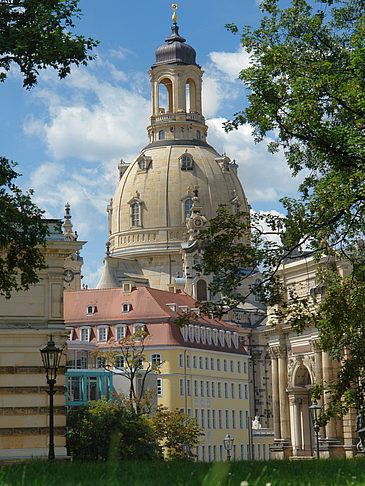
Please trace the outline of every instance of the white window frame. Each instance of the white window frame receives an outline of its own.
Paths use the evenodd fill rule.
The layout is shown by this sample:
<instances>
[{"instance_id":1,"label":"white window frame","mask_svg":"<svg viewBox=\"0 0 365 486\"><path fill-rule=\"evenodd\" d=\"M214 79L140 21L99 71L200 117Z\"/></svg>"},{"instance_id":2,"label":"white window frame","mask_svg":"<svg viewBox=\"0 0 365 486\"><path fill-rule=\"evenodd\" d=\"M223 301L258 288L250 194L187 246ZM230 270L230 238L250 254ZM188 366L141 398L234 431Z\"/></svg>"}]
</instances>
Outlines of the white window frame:
<instances>
[{"instance_id":1,"label":"white window frame","mask_svg":"<svg viewBox=\"0 0 365 486\"><path fill-rule=\"evenodd\" d=\"M157 397L163 397L163 393L162 378L157 378Z\"/></svg>"},{"instance_id":2,"label":"white window frame","mask_svg":"<svg viewBox=\"0 0 365 486\"><path fill-rule=\"evenodd\" d=\"M224 330L220 330L219 333L219 339L221 346L224 346L225 344L225 332Z\"/></svg>"},{"instance_id":3,"label":"white window frame","mask_svg":"<svg viewBox=\"0 0 365 486\"><path fill-rule=\"evenodd\" d=\"M213 341L214 345L216 345L217 347L218 343L218 331L217 329L213 329Z\"/></svg>"},{"instance_id":4,"label":"white window frame","mask_svg":"<svg viewBox=\"0 0 365 486\"><path fill-rule=\"evenodd\" d=\"M125 324L121 325L115 326L116 331L115 332L115 338L117 342L118 342L126 337L127 331L127 325L123 325ZM121 338L120 335L120 334L122 334Z\"/></svg>"},{"instance_id":5,"label":"white window frame","mask_svg":"<svg viewBox=\"0 0 365 486\"><path fill-rule=\"evenodd\" d=\"M80 341L83 342L90 342L91 328L89 327L81 327L80 330ZM87 339L83 339L83 331L87 331Z\"/></svg>"},{"instance_id":6,"label":"white window frame","mask_svg":"<svg viewBox=\"0 0 365 486\"><path fill-rule=\"evenodd\" d=\"M108 326L99 326L97 329L98 342L100 343L104 343L108 341ZM101 336L104 332L105 330L105 336Z\"/></svg>"},{"instance_id":7,"label":"white window frame","mask_svg":"<svg viewBox=\"0 0 365 486\"><path fill-rule=\"evenodd\" d=\"M190 324L189 325L189 338L190 342L194 342L194 326Z\"/></svg>"},{"instance_id":8,"label":"white window frame","mask_svg":"<svg viewBox=\"0 0 365 486\"><path fill-rule=\"evenodd\" d=\"M150 359L151 365L156 365L160 366L162 364L162 360L161 355L160 353L153 353L152 355L151 353ZM156 357L158 357L158 360L156 360Z\"/></svg>"},{"instance_id":9,"label":"white window frame","mask_svg":"<svg viewBox=\"0 0 365 486\"><path fill-rule=\"evenodd\" d=\"M184 326L181 330L181 331L184 341L187 341L188 339L188 326Z\"/></svg>"},{"instance_id":10,"label":"white window frame","mask_svg":"<svg viewBox=\"0 0 365 486\"><path fill-rule=\"evenodd\" d=\"M86 311L87 316L91 316L95 314L97 311L97 306L95 305L88 305Z\"/></svg>"},{"instance_id":11,"label":"white window frame","mask_svg":"<svg viewBox=\"0 0 365 486\"><path fill-rule=\"evenodd\" d=\"M206 328L202 326L201 326L200 330L201 340L204 345L206 342Z\"/></svg>"},{"instance_id":12,"label":"white window frame","mask_svg":"<svg viewBox=\"0 0 365 486\"><path fill-rule=\"evenodd\" d=\"M128 313L130 312L132 307L131 303L122 303L122 312L123 314Z\"/></svg>"},{"instance_id":13,"label":"white window frame","mask_svg":"<svg viewBox=\"0 0 365 486\"><path fill-rule=\"evenodd\" d=\"M207 342L210 346L212 342L212 330L211 328L207 328Z\"/></svg>"},{"instance_id":14,"label":"white window frame","mask_svg":"<svg viewBox=\"0 0 365 486\"><path fill-rule=\"evenodd\" d=\"M226 342L229 349L231 346L232 338L231 340L232 336L232 335L230 331L226 331Z\"/></svg>"},{"instance_id":15,"label":"white window frame","mask_svg":"<svg viewBox=\"0 0 365 486\"><path fill-rule=\"evenodd\" d=\"M200 326L195 326L195 339L197 343L200 343Z\"/></svg>"}]
</instances>

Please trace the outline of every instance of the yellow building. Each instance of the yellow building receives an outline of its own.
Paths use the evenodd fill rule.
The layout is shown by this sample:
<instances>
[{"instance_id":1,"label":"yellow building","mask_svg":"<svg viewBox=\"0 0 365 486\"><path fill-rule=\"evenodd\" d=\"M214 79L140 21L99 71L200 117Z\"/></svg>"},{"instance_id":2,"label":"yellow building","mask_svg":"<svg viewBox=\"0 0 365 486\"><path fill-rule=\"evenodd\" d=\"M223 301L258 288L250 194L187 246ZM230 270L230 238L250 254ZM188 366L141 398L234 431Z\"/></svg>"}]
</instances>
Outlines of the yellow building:
<instances>
[{"instance_id":1,"label":"yellow building","mask_svg":"<svg viewBox=\"0 0 365 486\"><path fill-rule=\"evenodd\" d=\"M201 442L196 452L198 459L205 461L225 459L223 440L227 433L234 439L232 457L238 460L250 457L250 428L248 354L241 343L235 326L201 316L195 308L195 300L184 292L173 293L146 287L132 287L128 293L119 288L100 290L68 291L64 293L65 311L65 321L70 331L69 352L79 353L84 349L84 362L78 368L68 371L68 405L77 405L87 401L88 393L93 389L93 398L99 398L108 392L100 369L93 372L88 365L88 359L93 351L113 346L112 342L132 334L142 327L146 332L144 369L150 363L162 363L157 379L156 388L158 403L171 410L180 409L195 419L204 431ZM175 322L177 317L186 311L196 313L190 324L180 330ZM78 359L70 357L70 362L78 363ZM71 400L76 396L79 400Z\"/></svg>"}]
</instances>

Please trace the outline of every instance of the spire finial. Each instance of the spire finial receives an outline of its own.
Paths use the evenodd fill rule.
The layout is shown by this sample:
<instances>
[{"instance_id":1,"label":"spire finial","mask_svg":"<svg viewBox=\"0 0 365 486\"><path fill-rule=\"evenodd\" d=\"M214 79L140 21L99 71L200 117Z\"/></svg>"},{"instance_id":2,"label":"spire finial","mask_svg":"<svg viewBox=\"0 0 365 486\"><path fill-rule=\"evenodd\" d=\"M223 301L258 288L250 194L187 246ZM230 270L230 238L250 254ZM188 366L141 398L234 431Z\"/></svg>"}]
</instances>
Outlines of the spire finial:
<instances>
[{"instance_id":1,"label":"spire finial","mask_svg":"<svg viewBox=\"0 0 365 486\"><path fill-rule=\"evenodd\" d=\"M176 11L178 7L177 3L173 3L171 7L173 9L173 13L172 18L173 22L176 26L177 23L177 19L178 19L176 12Z\"/></svg>"}]
</instances>

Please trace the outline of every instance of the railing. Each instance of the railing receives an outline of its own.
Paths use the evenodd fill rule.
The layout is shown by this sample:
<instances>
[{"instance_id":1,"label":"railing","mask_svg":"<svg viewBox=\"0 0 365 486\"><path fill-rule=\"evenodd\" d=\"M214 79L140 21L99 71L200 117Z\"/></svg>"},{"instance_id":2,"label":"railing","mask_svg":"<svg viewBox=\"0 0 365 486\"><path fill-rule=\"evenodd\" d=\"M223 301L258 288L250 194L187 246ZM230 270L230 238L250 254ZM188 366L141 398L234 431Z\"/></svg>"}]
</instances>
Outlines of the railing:
<instances>
[{"instance_id":1,"label":"railing","mask_svg":"<svg viewBox=\"0 0 365 486\"><path fill-rule=\"evenodd\" d=\"M158 121L174 120L175 118L173 114L167 113L163 113L165 114L161 114L152 116L153 121L159 122Z\"/></svg>"}]
</instances>

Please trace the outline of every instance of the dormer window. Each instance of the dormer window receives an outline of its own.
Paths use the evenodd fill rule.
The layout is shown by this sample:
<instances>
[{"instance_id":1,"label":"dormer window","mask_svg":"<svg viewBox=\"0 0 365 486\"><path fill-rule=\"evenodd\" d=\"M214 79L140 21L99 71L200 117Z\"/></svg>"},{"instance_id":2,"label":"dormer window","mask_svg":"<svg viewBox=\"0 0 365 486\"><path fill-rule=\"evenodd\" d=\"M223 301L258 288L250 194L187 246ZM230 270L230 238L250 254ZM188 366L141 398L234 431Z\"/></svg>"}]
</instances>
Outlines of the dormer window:
<instances>
[{"instance_id":1,"label":"dormer window","mask_svg":"<svg viewBox=\"0 0 365 486\"><path fill-rule=\"evenodd\" d=\"M193 170L194 166L194 162L192 157L190 154L184 153L180 158L180 167L182 171L188 171Z\"/></svg>"},{"instance_id":2,"label":"dormer window","mask_svg":"<svg viewBox=\"0 0 365 486\"><path fill-rule=\"evenodd\" d=\"M172 312L177 312L177 304L175 303L167 303L166 306L170 308L170 310L174 311Z\"/></svg>"},{"instance_id":3,"label":"dormer window","mask_svg":"<svg viewBox=\"0 0 365 486\"><path fill-rule=\"evenodd\" d=\"M194 342L194 327L191 325L189 325L189 340L192 342Z\"/></svg>"},{"instance_id":4,"label":"dormer window","mask_svg":"<svg viewBox=\"0 0 365 486\"><path fill-rule=\"evenodd\" d=\"M108 334L108 327L104 326L98 328L98 342L107 342Z\"/></svg>"},{"instance_id":5,"label":"dormer window","mask_svg":"<svg viewBox=\"0 0 365 486\"><path fill-rule=\"evenodd\" d=\"M143 202L140 198L140 195L137 190L135 197L131 199L128 203L130 206L130 223L132 228L141 227L142 225L142 208Z\"/></svg>"},{"instance_id":6,"label":"dormer window","mask_svg":"<svg viewBox=\"0 0 365 486\"><path fill-rule=\"evenodd\" d=\"M195 326L195 338L197 343L201 342L200 341L200 328L199 326Z\"/></svg>"},{"instance_id":7,"label":"dormer window","mask_svg":"<svg viewBox=\"0 0 365 486\"><path fill-rule=\"evenodd\" d=\"M217 329L213 329L213 341L216 346L218 343L218 331Z\"/></svg>"},{"instance_id":8,"label":"dormer window","mask_svg":"<svg viewBox=\"0 0 365 486\"><path fill-rule=\"evenodd\" d=\"M207 341L209 345L212 343L212 330L211 328L207 328Z\"/></svg>"},{"instance_id":9,"label":"dormer window","mask_svg":"<svg viewBox=\"0 0 365 486\"><path fill-rule=\"evenodd\" d=\"M131 311L132 305L129 303L123 303L122 306L122 313L129 313Z\"/></svg>"},{"instance_id":10,"label":"dormer window","mask_svg":"<svg viewBox=\"0 0 365 486\"><path fill-rule=\"evenodd\" d=\"M119 325L121 326L116 327L116 341L120 341L126 337L127 326L125 325Z\"/></svg>"},{"instance_id":11,"label":"dormer window","mask_svg":"<svg viewBox=\"0 0 365 486\"><path fill-rule=\"evenodd\" d=\"M140 226L140 205L137 203L133 203L131 206L131 216L132 226Z\"/></svg>"},{"instance_id":12,"label":"dormer window","mask_svg":"<svg viewBox=\"0 0 365 486\"><path fill-rule=\"evenodd\" d=\"M201 340L204 345L206 342L206 329L205 327L201 327L201 333L200 331L201 336Z\"/></svg>"},{"instance_id":13,"label":"dormer window","mask_svg":"<svg viewBox=\"0 0 365 486\"><path fill-rule=\"evenodd\" d=\"M152 167L152 158L150 157L142 156L137 160L138 168L138 172L145 172L148 170Z\"/></svg>"},{"instance_id":14,"label":"dormer window","mask_svg":"<svg viewBox=\"0 0 365 486\"><path fill-rule=\"evenodd\" d=\"M81 328L80 331L80 341L85 342L89 342L90 338L90 328Z\"/></svg>"},{"instance_id":15,"label":"dormer window","mask_svg":"<svg viewBox=\"0 0 365 486\"><path fill-rule=\"evenodd\" d=\"M221 346L224 346L225 342L225 334L224 330L220 330L219 333L219 339Z\"/></svg>"},{"instance_id":16,"label":"dormer window","mask_svg":"<svg viewBox=\"0 0 365 486\"><path fill-rule=\"evenodd\" d=\"M94 305L91 305L87 306L87 314L88 316L93 315L97 312L97 307Z\"/></svg>"},{"instance_id":17,"label":"dormer window","mask_svg":"<svg viewBox=\"0 0 365 486\"><path fill-rule=\"evenodd\" d=\"M233 342L236 349L238 348L239 342L239 337L237 333L235 331L233 334Z\"/></svg>"},{"instance_id":18,"label":"dormer window","mask_svg":"<svg viewBox=\"0 0 365 486\"><path fill-rule=\"evenodd\" d=\"M188 327L186 326L184 326L181 330L182 335L185 341L187 341L188 337Z\"/></svg>"},{"instance_id":19,"label":"dormer window","mask_svg":"<svg viewBox=\"0 0 365 486\"><path fill-rule=\"evenodd\" d=\"M179 306L179 310L183 313L189 313L189 306L185 306L185 305L183 306Z\"/></svg>"}]
</instances>

